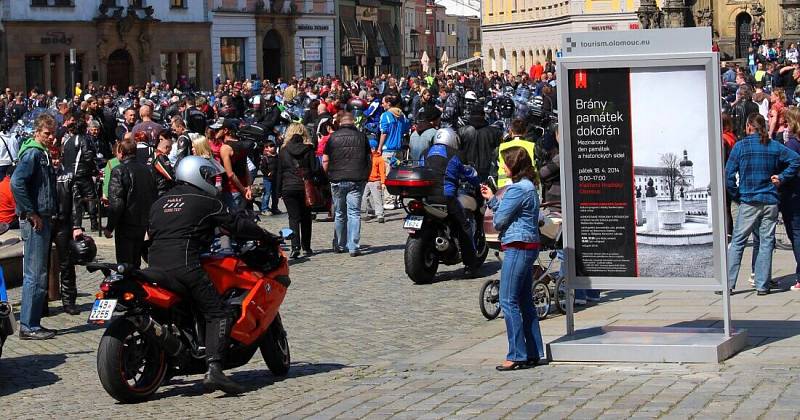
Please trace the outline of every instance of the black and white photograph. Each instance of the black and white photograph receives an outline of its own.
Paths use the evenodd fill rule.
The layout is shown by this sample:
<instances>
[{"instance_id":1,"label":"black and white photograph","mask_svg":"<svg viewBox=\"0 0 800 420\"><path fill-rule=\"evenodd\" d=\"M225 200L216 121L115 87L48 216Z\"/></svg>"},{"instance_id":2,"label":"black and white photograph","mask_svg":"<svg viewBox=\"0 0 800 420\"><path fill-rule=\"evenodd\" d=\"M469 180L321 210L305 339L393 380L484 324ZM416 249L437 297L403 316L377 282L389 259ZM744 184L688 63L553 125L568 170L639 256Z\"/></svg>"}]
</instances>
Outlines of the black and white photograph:
<instances>
[{"instance_id":1,"label":"black and white photograph","mask_svg":"<svg viewBox=\"0 0 800 420\"><path fill-rule=\"evenodd\" d=\"M684 68L632 69L630 75L632 142L636 204L637 257L640 277L713 277L713 237L710 194L711 175L709 161L709 151L706 76L703 68Z\"/></svg>"}]
</instances>

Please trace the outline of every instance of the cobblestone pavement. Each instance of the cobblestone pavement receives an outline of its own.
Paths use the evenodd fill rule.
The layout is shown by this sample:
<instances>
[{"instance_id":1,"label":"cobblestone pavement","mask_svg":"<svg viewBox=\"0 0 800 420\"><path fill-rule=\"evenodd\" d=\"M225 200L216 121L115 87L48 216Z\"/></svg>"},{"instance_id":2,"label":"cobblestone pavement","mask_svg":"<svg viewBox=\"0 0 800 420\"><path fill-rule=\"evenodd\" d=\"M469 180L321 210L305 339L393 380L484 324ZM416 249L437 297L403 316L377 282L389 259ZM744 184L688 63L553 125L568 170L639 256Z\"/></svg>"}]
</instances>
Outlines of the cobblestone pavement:
<instances>
[{"instance_id":1,"label":"cobblestone pavement","mask_svg":"<svg viewBox=\"0 0 800 420\"><path fill-rule=\"evenodd\" d=\"M0 361L0 404L4 417L9 418L164 417L351 418L439 418L443 417L524 418L666 417L671 418L798 418L800 384L800 293L788 292L758 298L751 292L737 293L733 299L734 316L750 333L750 347L721 365L641 364L555 364L530 370L498 374L493 368L506 352L503 320L485 321L478 310L477 295L483 279L459 280L460 268L445 267L438 283L416 287L404 275L402 258L405 235L399 224L400 212L392 212L386 224L364 223L362 243L369 246L363 257L329 253L333 224L315 223L314 248L321 253L291 265L292 284L281 311L292 349L293 366L287 379L273 378L258 355L249 364L231 373L252 391L235 398L203 393L199 375L174 379L160 389L152 401L132 406L116 404L102 389L95 369L95 353L102 330L85 324L86 312L75 318L61 313L60 303L50 303L54 316L44 319L44 325L63 330L53 341L33 342L10 337ZM576 314L578 327L598 324L669 325L688 320L705 327L720 323L714 294L607 292L601 303ZM79 275L80 305L88 310L101 277L83 272ZM774 272L787 288L793 260L788 252L778 252ZM542 323L545 338L552 339L564 333L564 317L553 316ZM272 230L287 225L286 216L266 218L265 225ZM490 258L484 270L486 277L496 277L500 265ZM102 258L114 255L109 240L100 240ZM19 288L11 291L12 299L19 299Z\"/></svg>"}]
</instances>

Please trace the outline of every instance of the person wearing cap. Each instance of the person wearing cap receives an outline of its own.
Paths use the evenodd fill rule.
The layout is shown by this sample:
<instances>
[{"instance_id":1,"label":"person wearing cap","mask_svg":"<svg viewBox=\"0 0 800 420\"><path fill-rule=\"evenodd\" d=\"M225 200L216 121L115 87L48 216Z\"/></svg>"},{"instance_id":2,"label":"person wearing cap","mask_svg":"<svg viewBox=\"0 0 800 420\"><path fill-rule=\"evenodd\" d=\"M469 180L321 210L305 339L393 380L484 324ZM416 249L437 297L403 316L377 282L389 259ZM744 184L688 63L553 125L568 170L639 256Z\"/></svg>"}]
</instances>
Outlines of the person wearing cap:
<instances>
[{"instance_id":1,"label":"person wearing cap","mask_svg":"<svg viewBox=\"0 0 800 420\"><path fill-rule=\"evenodd\" d=\"M427 149L433 144L433 140L439 127L440 123L441 111L431 103L419 109L416 115L416 125L410 137L409 148L409 159L412 161L418 161L426 149Z\"/></svg>"},{"instance_id":2,"label":"person wearing cap","mask_svg":"<svg viewBox=\"0 0 800 420\"><path fill-rule=\"evenodd\" d=\"M225 171L222 177L222 199L228 206L232 210L240 209L244 207L246 201L252 200L251 182L250 175L247 165L247 159L248 147L243 143L239 142L237 137L238 129L238 120L227 118L221 118L209 128L217 130L216 138L224 141L220 149L220 159Z\"/></svg>"}]
</instances>

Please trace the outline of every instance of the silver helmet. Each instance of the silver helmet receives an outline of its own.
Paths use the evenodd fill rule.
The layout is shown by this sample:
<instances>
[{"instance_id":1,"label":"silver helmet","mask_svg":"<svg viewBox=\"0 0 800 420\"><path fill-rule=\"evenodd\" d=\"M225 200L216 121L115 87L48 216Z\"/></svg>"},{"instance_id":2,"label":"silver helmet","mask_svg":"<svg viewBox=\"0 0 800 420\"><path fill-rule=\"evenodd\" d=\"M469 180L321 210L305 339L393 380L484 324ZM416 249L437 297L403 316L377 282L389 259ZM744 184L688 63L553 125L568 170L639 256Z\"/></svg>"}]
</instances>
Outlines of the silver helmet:
<instances>
[{"instance_id":1,"label":"silver helmet","mask_svg":"<svg viewBox=\"0 0 800 420\"><path fill-rule=\"evenodd\" d=\"M456 132L451 128L441 128L437 130L434 140L434 144L442 144L455 149L459 149L460 143L459 137Z\"/></svg>"},{"instance_id":2,"label":"silver helmet","mask_svg":"<svg viewBox=\"0 0 800 420\"><path fill-rule=\"evenodd\" d=\"M192 185L202 190L211 195L216 195L219 191L214 180L217 176L224 172L224 168L218 162L198 156L188 156L180 160L175 171L176 180L185 183Z\"/></svg>"}]
</instances>

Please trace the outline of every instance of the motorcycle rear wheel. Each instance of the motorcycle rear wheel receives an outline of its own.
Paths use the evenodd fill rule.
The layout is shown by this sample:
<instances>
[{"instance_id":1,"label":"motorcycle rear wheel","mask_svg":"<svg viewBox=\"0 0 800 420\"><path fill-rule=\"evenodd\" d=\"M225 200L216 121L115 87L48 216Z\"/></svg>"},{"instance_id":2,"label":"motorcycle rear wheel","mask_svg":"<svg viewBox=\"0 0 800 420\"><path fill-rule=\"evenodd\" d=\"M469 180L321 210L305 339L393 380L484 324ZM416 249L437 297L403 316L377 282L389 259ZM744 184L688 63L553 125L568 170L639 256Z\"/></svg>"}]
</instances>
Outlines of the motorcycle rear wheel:
<instances>
[{"instance_id":1,"label":"motorcycle rear wheel","mask_svg":"<svg viewBox=\"0 0 800 420\"><path fill-rule=\"evenodd\" d=\"M101 339L98 350L97 359L97 369L101 383L109 395L118 401L124 403L135 403L144 401L154 394L161 384L165 376L167 369L166 356L164 350L139 332L131 322L121 317L110 325Z\"/></svg>"},{"instance_id":2,"label":"motorcycle rear wheel","mask_svg":"<svg viewBox=\"0 0 800 420\"><path fill-rule=\"evenodd\" d=\"M404 256L405 270L410 279L416 284L427 284L433 281L437 272L439 263L439 259L434 247L433 240L429 235L421 235L417 237L409 237L406 244Z\"/></svg>"},{"instance_id":3,"label":"motorcycle rear wheel","mask_svg":"<svg viewBox=\"0 0 800 420\"><path fill-rule=\"evenodd\" d=\"M501 311L499 300L499 280L487 280L482 286L479 297L479 303L480 309L484 317L488 320L492 320L498 317Z\"/></svg>"},{"instance_id":4,"label":"motorcycle rear wheel","mask_svg":"<svg viewBox=\"0 0 800 420\"><path fill-rule=\"evenodd\" d=\"M281 377L286 376L290 368L291 360L290 350L286 332L284 328L279 313L268 329L261 342L260 349L263 358L267 366L273 375Z\"/></svg>"}]
</instances>

